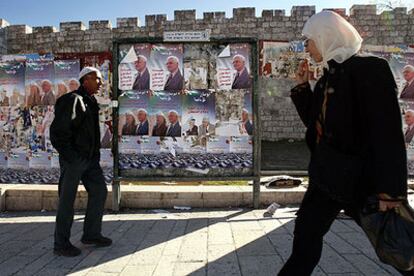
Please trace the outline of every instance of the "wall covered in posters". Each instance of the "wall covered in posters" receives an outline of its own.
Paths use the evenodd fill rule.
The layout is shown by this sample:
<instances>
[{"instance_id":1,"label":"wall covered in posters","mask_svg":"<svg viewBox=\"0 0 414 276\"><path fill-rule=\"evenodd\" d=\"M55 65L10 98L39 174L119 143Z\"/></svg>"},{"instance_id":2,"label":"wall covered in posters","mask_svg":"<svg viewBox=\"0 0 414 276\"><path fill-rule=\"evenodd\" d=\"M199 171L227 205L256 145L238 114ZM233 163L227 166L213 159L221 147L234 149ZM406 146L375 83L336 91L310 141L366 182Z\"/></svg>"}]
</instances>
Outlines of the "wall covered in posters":
<instances>
[{"instance_id":1,"label":"wall covered in posters","mask_svg":"<svg viewBox=\"0 0 414 276\"><path fill-rule=\"evenodd\" d=\"M74 56L67 58L50 55L27 54L25 55L6 55L0 56L0 183L43 183L48 184L57 183L59 178L59 159L58 154L51 144L49 129L54 117L54 106L58 98L67 93L77 89L79 85L78 77L81 67L88 65L96 66L102 70L105 79L103 88L96 97L101 106L99 116L101 136L101 164L104 170L105 178L109 184L112 180L113 161L111 148L112 144L112 107L110 107L110 58L105 59L100 64L96 54L90 55L82 54L82 58Z\"/></svg>"},{"instance_id":2,"label":"wall covered in posters","mask_svg":"<svg viewBox=\"0 0 414 276\"><path fill-rule=\"evenodd\" d=\"M168 44L159 44L139 43L137 44L120 44L119 49L118 80L119 96L119 125L118 132L119 168L120 176L241 176L253 176L253 125L251 49L249 43L218 44L214 43Z\"/></svg>"}]
</instances>

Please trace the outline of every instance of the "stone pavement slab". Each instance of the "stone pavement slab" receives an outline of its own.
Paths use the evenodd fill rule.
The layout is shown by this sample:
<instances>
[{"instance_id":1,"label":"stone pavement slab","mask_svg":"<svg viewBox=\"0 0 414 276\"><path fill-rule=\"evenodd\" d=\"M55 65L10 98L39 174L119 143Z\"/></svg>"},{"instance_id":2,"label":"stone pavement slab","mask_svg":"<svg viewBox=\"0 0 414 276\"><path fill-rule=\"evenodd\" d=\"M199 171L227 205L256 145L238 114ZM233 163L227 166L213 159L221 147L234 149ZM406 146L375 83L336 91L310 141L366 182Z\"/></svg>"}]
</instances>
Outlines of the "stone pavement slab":
<instances>
[{"instance_id":1,"label":"stone pavement slab","mask_svg":"<svg viewBox=\"0 0 414 276\"><path fill-rule=\"evenodd\" d=\"M190 211L182 211L168 210L168 213L160 213L154 210L138 210L125 213L104 215L103 233L113 239L113 246L106 248L97 248L82 245L79 240L82 234L83 214L77 213L72 231L72 242L83 250L81 256L73 258L56 257L52 253L54 221L54 212L14 212L0 213L0 275L153 275L165 276L172 275L275 275L289 256L291 249L296 208L279 208L272 218L263 218L264 210L238 209L194 209ZM330 231L325 238L322 259L312 275L399 275L391 266L380 263L367 239L356 224L351 220L344 218L336 220Z\"/></svg>"}]
</instances>

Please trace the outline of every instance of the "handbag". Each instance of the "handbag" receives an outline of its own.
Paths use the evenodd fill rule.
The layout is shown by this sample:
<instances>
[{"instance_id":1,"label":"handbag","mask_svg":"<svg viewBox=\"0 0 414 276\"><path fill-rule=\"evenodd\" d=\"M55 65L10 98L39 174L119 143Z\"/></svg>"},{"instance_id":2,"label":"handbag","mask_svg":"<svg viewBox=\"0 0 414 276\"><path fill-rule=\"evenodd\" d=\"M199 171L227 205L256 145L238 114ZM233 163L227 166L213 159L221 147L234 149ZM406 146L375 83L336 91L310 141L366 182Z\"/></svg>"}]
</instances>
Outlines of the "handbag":
<instances>
[{"instance_id":1,"label":"handbag","mask_svg":"<svg viewBox=\"0 0 414 276\"><path fill-rule=\"evenodd\" d=\"M407 200L401 201L400 207L382 212L379 211L379 202L378 197L374 196L369 198L360 213L360 224L363 230L372 244L379 259L383 262L404 271L408 271L414 269L414 211L410 206Z\"/></svg>"}]
</instances>

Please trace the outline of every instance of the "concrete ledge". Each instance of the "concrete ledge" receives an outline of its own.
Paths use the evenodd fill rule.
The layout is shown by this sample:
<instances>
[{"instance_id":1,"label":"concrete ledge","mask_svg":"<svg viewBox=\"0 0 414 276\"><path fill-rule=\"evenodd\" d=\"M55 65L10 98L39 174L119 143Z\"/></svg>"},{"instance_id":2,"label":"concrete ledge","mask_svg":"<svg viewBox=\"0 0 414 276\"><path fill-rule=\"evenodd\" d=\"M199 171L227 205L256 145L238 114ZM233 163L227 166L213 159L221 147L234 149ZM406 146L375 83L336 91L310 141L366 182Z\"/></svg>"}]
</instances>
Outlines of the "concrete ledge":
<instances>
[{"instance_id":1,"label":"concrete ledge","mask_svg":"<svg viewBox=\"0 0 414 276\"><path fill-rule=\"evenodd\" d=\"M139 186L121 185L121 207L126 208L172 208L175 206L189 206L194 208L233 207L249 207L253 205L252 186ZM57 209L58 194L56 185L0 185L1 194L0 203L4 205L2 210L13 211L33 211L46 210L51 211ZM284 205L289 204L296 204L300 203L306 190L303 186L285 189L269 189L262 187L260 202L261 206L266 206L274 202ZM81 210L86 208L87 200L87 193L84 188L80 185L75 204L75 209ZM112 194L111 187L108 185L108 196L105 208L112 209Z\"/></svg>"}]
</instances>

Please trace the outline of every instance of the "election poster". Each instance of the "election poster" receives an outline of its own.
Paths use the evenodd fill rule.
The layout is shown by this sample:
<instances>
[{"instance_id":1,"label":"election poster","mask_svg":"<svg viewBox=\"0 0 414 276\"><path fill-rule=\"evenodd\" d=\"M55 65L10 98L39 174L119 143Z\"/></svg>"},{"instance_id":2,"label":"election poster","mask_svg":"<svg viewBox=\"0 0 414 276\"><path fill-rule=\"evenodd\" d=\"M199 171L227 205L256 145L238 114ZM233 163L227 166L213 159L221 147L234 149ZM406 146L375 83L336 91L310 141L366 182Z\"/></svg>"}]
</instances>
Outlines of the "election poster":
<instances>
[{"instance_id":1,"label":"election poster","mask_svg":"<svg viewBox=\"0 0 414 276\"><path fill-rule=\"evenodd\" d=\"M120 56L121 60L118 69L119 90L127 90L146 91L150 89L150 79L149 62L151 50L151 44L145 43L140 44L128 45L123 45L120 50Z\"/></svg>"},{"instance_id":2,"label":"election poster","mask_svg":"<svg viewBox=\"0 0 414 276\"><path fill-rule=\"evenodd\" d=\"M252 85L252 80L250 64L250 45L241 43L242 44L230 44L225 47L218 56L216 61L217 71L217 83L218 89L226 90L235 89L250 89Z\"/></svg>"},{"instance_id":3,"label":"election poster","mask_svg":"<svg viewBox=\"0 0 414 276\"><path fill-rule=\"evenodd\" d=\"M26 104L30 107L40 105L54 105L56 102L56 98L57 94L54 88L54 62L49 60L32 60L26 62L25 86L26 88Z\"/></svg>"},{"instance_id":4,"label":"election poster","mask_svg":"<svg viewBox=\"0 0 414 276\"><path fill-rule=\"evenodd\" d=\"M56 92L56 99L69 92L74 91L78 89L80 85L78 78L80 70L80 60L60 60L54 62L55 75L55 79L54 88Z\"/></svg>"},{"instance_id":5,"label":"election poster","mask_svg":"<svg viewBox=\"0 0 414 276\"><path fill-rule=\"evenodd\" d=\"M8 61L10 62L0 62L0 106L11 106L24 105L24 84L25 70L24 63L22 62Z\"/></svg>"},{"instance_id":6,"label":"election poster","mask_svg":"<svg viewBox=\"0 0 414 276\"><path fill-rule=\"evenodd\" d=\"M149 95L147 92L127 91L122 94L119 98L119 110L118 137L120 137L119 146L119 150L120 154L139 153L140 151L139 136L145 135L149 135L148 107L149 103Z\"/></svg>"},{"instance_id":7,"label":"election poster","mask_svg":"<svg viewBox=\"0 0 414 276\"><path fill-rule=\"evenodd\" d=\"M151 48L149 64L150 76L150 89L154 91L171 91L176 92L184 89L183 54L183 44L152 44Z\"/></svg>"}]
</instances>

